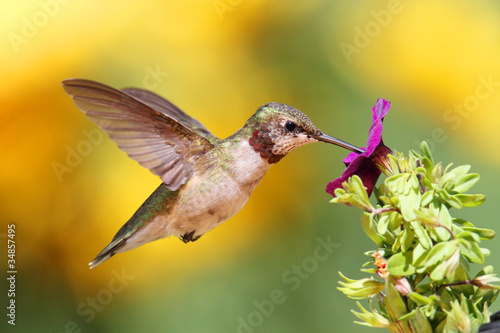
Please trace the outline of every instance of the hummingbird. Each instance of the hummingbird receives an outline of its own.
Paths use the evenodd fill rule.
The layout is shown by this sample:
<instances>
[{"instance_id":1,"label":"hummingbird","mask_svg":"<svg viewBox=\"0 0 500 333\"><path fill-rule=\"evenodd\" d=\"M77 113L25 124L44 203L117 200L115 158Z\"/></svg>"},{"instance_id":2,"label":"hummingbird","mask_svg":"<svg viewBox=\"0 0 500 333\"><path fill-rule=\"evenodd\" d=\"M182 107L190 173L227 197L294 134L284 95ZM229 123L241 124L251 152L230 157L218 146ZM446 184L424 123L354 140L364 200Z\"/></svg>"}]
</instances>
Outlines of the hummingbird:
<instances>
[{"instance_id":1,"label":"hummingbird","mask_svg":"<svg viewBox=\"0 0 500 333\"><path fill-rule=\"evenodd\" d=\"M73 99L76 106L80 109L134 160L160 178L162 182L115 235L112 240L89 264L90 268L97 266L115 254L131 250L149 242L171 236L179 237L185 243L196 241L204 234L229 219L242 209L268 169L296 148L318 141L330 143L361 154L362 149L326 134L319 130L304 113L290 106L274 102L262 105L246 122L243 127L225 139L219 139L202 124L159 95L144 89L130 88L119 90L97 82L83 79L67 79L62 82L65 90Z\"/></svg>"}]
</instances>

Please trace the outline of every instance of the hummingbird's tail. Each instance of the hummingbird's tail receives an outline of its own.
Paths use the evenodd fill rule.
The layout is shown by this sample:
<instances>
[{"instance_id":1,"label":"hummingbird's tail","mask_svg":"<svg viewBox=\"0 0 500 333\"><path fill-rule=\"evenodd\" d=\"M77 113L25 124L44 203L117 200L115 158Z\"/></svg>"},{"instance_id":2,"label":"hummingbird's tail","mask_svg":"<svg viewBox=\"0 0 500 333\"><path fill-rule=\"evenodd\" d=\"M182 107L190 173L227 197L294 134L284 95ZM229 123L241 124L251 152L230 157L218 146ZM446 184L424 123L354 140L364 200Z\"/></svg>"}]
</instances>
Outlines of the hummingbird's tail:
<instances>
[{"instance_id":1,"label":"hummingbird's tail","mask_svg":"<svg viewBox=\"0 0 500 333\"><path fill-rule=\"evenodd\" d=\"M171 192L163 182L150 196L124 225L120 229L114 237L109 245L104 248L89 264L90 268L94 268L101 263L112 257L114 254L131 250L146 243L168 236L163 227L163 215L167 214L170 208L166 203L172 204L175 200L179 192Z\"/></svg>"}]
</instances>

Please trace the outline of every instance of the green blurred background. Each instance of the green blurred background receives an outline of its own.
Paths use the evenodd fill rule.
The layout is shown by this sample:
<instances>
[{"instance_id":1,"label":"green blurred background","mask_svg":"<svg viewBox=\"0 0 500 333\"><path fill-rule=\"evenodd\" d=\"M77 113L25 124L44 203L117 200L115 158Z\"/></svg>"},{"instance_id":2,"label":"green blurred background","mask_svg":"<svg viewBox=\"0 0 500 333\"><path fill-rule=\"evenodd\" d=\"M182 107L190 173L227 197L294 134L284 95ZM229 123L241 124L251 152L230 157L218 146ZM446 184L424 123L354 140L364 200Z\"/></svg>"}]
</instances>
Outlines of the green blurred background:
<instances>
[{"instance_id":1,"label":"green blurred background","mask_svg":"<svg viewBox=\"0 0 500 333\"><path fill-rule=\"evenodd\" d=\"M0 140L3 144L0 171L2 278L1 309L8 303L5 275L7 224L17 224L17 332L367 332L371 330L353 323L355 317L348 311L356 305L336 290L339 270L353 278L365 277L358 269L366 259L362 253L375 247L361 230L358 209L331 204L324 190L326 183L341 174L346 150L323 144L310 145L291 154L270 170L242 212L198 241L187 245L176 239L158 241L120 255L90 271L87 265L161 181L124 154L107 137L92 144L84 134L97 128L74 105L61 86L61 80L72 77L92 79L117 87L137 86L150 89L171 100L222 138L232 134L263 103L274 101L287 103L305 112L325 132L362 147L371 121L371 108L379 96L392 101L392 109L385 121L384 141L390 148L405 152L417 148L420 140L428 139L436 160L470 165L482 178L474 190L487 196L486 204L476 209L454 212L478 225L500 231L496 208L499 204L500 80L500 6L497 2L441 1L265 1L261 0L97 1L38 0L1 2L0 79ZM323 262L312 260L319 238L336 243L337 248ZM84 156L59 175L53 166L67 165L68 151L88 148ZM500 270L500 242L498 238L483 245L493 251L487 262ZM11 329L2 310L0 330ZM297 273L293 268L304 264L309 273ZM271 309L269 299L279 300Z\"/></svg>"}]
</instances>

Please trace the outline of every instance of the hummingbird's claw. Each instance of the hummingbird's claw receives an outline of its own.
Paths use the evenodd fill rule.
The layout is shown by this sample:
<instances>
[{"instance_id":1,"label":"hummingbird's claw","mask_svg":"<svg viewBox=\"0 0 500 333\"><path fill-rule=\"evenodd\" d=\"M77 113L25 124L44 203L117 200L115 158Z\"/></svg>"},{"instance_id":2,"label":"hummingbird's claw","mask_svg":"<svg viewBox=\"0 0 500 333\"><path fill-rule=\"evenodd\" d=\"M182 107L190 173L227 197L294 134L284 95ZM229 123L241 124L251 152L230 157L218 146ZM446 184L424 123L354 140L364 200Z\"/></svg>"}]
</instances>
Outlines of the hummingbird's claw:
<instances>
[{"instance_id":1,"label":"hummingbird's claw","mask_svg":"<svg viewBox=\"0 0 500 333\"><path fill-rule=\"evenodd\" d=\"M180 238L184 243L193 242L197 240L201 237L201 235L199 236L194 237L195 232L194 230L181 236Z\"/></svg>"}]
</instances>

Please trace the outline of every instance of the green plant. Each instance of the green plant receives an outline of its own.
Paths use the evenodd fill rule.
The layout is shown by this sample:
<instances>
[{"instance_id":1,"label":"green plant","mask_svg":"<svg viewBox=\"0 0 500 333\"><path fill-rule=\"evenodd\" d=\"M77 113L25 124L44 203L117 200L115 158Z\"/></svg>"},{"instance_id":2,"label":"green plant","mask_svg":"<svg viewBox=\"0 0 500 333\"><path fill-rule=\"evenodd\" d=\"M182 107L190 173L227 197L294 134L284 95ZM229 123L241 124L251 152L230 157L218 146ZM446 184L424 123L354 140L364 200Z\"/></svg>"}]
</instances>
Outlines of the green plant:
<instances>
[{"instance_id":1,"label":"green plant","mask_svg":"<svg viewBox=\"0 0 500 333\"><path fill-rule=\"evenodd\" d=\"M386 328L393 332L476 332L481 324L489 321L489 307L498 295L500 287L492 284L500 280L493 273L493 266L485 266L476 276L471 276L471 264L483 265L490 251L480 247L481 242L495 237L495 231L476 227L469 221L454 217L449 213L467 207L477 207L485 201L485 195L466 193L479 179L479 174L469 173L470 166L466 165L452 168L451 163L445 167L434 161L427 144L422 141L420 153L411 151L407 157L397 152L386 155L385 163L377 165L387 177L382 185L373 188L376 200L375 206L370 202L368 193L360 177L352 175L339 188L335 188L333 201L362 209L361 223L363 230L378 248L365 254L371 258L360 271L373 275L359 280L350 279L341 274L340 290L350 298L370 300L367 310L358 301L359 311L353 311L363 325Z\"/></svg>"}]
</instances>

